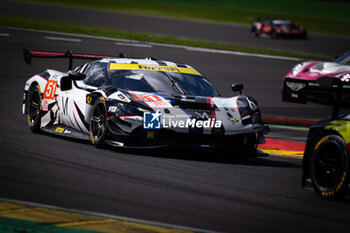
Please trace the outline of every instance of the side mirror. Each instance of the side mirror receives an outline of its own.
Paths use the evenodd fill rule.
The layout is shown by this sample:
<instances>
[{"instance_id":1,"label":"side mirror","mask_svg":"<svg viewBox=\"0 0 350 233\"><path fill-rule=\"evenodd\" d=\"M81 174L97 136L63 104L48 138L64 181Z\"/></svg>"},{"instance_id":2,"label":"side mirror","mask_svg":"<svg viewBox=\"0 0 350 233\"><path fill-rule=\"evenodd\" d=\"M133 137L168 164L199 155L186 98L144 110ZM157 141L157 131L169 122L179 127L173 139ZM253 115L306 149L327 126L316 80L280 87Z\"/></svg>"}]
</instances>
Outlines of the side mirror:
<instances>
[{"instance_id":1,"label":"side mirror","mask_svg":"<svg viewBox=\"0 0 350 233\"><path fill-rule=\"evenodd\" d=\"M238 93L242 94L242 91L244 87L244 85L240 83L233 83L231 87L234 92L240 92Z\"/></svg>"},{"instance_id":2,"label":"side mirror","mask_svg":"<svg viewBox=\"0 0 350 233\"><path fill-rule=\"evenodd\" d=\"M72 80L84 80L86 77L86 75L82 73L74 71L70 71L72 72L69 72L69 78Z\"/></svg>"},{"instance_id":3,"label":"side mirror","mask_svg":"<svg viewBox=\"0 0 350 233\"><path fill-rule=\"evenodd\" d=\"M61 89L62 91L66 91L72 89L72 83L75 83L75 81L80 80L82 80L86 78L86 75L82 73L74 71L70 71L68 75L69 76L62 77L60 83Z\"/></svg>"}]
</instances>

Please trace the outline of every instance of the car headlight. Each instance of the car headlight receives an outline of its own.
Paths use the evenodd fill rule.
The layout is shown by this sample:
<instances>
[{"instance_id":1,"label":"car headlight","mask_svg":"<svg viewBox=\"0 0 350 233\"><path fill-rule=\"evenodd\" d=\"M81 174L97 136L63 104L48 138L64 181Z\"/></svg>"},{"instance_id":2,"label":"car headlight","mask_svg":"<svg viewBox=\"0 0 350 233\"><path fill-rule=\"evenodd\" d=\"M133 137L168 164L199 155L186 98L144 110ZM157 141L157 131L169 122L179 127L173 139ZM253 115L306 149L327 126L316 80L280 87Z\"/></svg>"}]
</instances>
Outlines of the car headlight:
<instances>
[{"instance_id":1,"label":"car headlight","mask_svg":"<svg viewBox=\"0 0 350 233\"><path fill-rule=\"evenodd\" d=\"M244 96L239 98L237 104L238 102L239 111L241 115L241 117L242 123L246 125L246 124L257 123L261 122L261 118L259 113L259 109L257 101L253 98L248 96Z\"/></svg>"},{"instance_id":2,"label":"car headlight","mask_svg":"<svg viewBox=\"0 0 350 233\"><path fill-rule=\"evenodd\" d=\"M255 112L251 117L252 124L259 123L261 123L261 117L259 112Z\"/></svg>"},{"instance_id":3,"label":"car headlight","mask_svg":"<svg viewBox=\"0 0 350 233\"><path fill-rule=\"evenodd\" d=\"M303 66L303 65L299 63L300 64L295 65L292 70L292 75L295 76L297 75L295 74L298 74L302 68Z\"/></svg>"}]
</instances>

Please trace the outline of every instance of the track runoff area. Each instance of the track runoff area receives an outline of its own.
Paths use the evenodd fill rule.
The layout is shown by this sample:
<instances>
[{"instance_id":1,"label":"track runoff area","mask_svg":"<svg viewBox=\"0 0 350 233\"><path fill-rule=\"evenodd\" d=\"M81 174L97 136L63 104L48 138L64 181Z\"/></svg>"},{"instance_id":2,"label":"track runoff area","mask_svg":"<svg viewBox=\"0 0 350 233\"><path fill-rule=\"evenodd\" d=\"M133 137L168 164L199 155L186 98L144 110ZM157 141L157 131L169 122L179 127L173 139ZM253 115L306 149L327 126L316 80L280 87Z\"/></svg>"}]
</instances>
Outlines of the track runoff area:
<instances>
[{"instance_id":1,"label":"track runoff area","mask_svg":"<svg viewBox=\"0 0 350 233\"><path fill-rule=\"evenodd\" d=\"M297 158L302 159L303 157L305 146L305 142L301 142L282 140L278 140L266 138L266 144L262 144L257 148L264 153L271 155L278 156L283 156Z\"/></svg>"},{"instance_id":2,"label":"track runoff area","mask_svg":"<svg viewBox=\"0 0 350 233\"><path fill-rule=\"evenodd\" d=\"M210 232L205 230L174 225L170 225L161 223L146 221L136 219L126 218L118 216L106 215L98 213L68 209L58 207L27 202L18 201L7 199L0 199L0 232L3 233L26 232L35 233L88 233L99 232L116 233L114 232L123 233L181 233L201 232L205 233Z\"/></svg>"},{"instance_id":3,"label":"track runoff area","mask_svg":"<svg viewBox=\"0 0 350 233\"><path fill-rule=\"evenodd\" d=\"M261 152L271 155L276 156L282 156L295 158L302 159L304 154L304 150L306 145L307 134L309 129L309 126L317 122L313 120L307 120L288 118L274 117L270 117L266 116L268 117L263 117L264 122L270 127L270 133L266 137L266 144L260 144L258 148Z\"/></svg>"}]
</instances>

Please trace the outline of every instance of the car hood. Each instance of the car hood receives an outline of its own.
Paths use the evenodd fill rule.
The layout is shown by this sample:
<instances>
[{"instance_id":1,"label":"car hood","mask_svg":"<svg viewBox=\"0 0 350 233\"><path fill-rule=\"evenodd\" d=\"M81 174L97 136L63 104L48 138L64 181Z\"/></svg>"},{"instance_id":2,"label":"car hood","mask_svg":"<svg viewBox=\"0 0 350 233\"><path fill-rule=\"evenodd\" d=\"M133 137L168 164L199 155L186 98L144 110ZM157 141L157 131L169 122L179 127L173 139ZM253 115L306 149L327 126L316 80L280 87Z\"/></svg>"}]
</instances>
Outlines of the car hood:
<instances>
[{"instance_id":1,"label":"car hood","mask_svg":"<svg viewBox=\"0 0 350 233\"><path fill-rule=\"evenodd\" d=\"M115 117L121 120L131 123L134 127L141 126L143 122L145 112L157 113L161 118L161 128L165 128L179 132L188 132L195 121L206 122L207 127L201 127L201 133L206 134L211 134L215 131L216 133L229 135L243 133L260 132L263 128L263 126L258 105L254 99L248 96L242 95L227 98L223 97L182 96L175 96L163 94L131 91L122 91L120 90L107 97L111 99L121 102L125 105L136 105L144 109L138 114L122 114ZM117 103L112 101L111 106L113 107ZM124 131L128 130L125 126ZM178 122L185 122L183 124Z\"/></svg>"},{"instance_id":2,"label":"car hood","mask_svg":"<svg viewBox=\"0 0 350 233\"><path fill-rule=\"evenodd\" d=\"M318 72L322 74L340 73L343 72L350 71L350 66L346 65L342 65L334 62L321 62L311 67L310 71L313 72Z\"/></svg>"},{"instance_id":3,"label":"car hood","mask_svg":"<svg viewBox=\"0 0 350 233\"><path fill-rule=\"evenodd\" d=\"M316 80L321 77L324 76L338 77L340 75L345 73L350 72L350 66L346 65L342 65L334 62L326 62L312 61L310 62L304 62L298 66L302 66L301 67L298 71L293 73L293 69L285 76L288 78L292 78L303 79L312 81Z\"/></svg>"}]
</instances>

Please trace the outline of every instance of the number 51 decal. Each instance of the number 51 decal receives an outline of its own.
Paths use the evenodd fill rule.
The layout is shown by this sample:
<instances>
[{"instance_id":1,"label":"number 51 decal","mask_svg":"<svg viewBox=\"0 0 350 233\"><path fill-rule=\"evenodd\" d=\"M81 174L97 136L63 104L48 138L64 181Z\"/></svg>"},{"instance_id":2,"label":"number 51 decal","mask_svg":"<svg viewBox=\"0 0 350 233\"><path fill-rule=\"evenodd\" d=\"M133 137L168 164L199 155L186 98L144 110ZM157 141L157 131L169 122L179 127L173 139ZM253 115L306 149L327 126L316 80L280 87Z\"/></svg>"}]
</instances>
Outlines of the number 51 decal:
<instances>
[{"instance_id":1,"label":"number 51 decal","mask_svg":"<svg viewBox=\"0 0 350 233\"><path fill-rule=\"evenodd\" d=\"M57 81L55 81L49 80L46 85L43 98L46 99L54 99L56 91L57 83Z\"/></svg>"}]
</instances>

